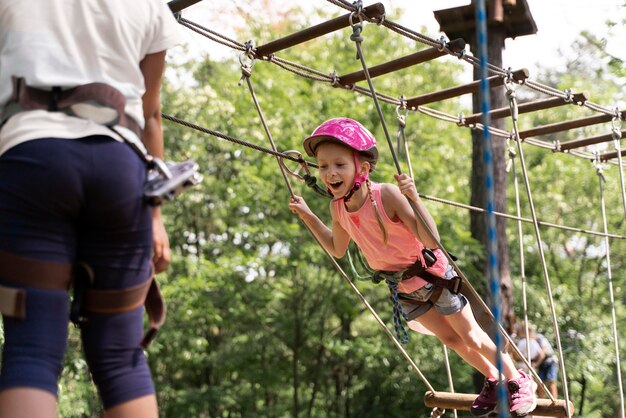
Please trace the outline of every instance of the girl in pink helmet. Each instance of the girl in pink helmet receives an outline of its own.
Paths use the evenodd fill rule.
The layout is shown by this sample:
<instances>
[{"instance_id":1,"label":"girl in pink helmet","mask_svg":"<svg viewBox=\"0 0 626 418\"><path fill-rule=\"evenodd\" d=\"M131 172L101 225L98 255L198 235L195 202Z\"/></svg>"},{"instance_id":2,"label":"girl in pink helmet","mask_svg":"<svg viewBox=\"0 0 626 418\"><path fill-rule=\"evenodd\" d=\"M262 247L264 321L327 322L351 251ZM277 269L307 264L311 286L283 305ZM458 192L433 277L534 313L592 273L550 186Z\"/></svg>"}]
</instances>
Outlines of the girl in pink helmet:
<instances>
[{"instance_id":1,"label":"girl in pink helmet","mask_svg":"<svg viewBox=\"0 0 626 418\"><path fill-rule=\"evenodd\" d=\"M347 118L335 118L322 123L303 143L306 154L317 158L320 178L333 198L330 204L332 227L328 228L310 209L302 197L296 196L290 200L289 208L298 215L311 230L324 248L337 258L343 257L351 239L358 245L372 269L383 272L406 272L398 283L387 282L410 328L419 329L417 322L444 343L485 376L485 385L470 409L475 416L487 416L497 409L498 370L496 366L496 346L476 321L465 297L450 291L441 280L455 278L454 270L437 244L439 238L436 224L417 194L413 180L405 174L394 175L397 185L372 182L367 178L376 165L378 154L375 137L358 122ZM517 370L508 354L502 353L504 375L507 380L511 415L517 417L525 416L536 407L535 384L522 370ZM414 201L425 224L415 214L406 198ZM422 276L407 274L408 270L415 271L416 265ZM430 235L429 230L437 237L437 241Z\"/></svg>"}]
</instances>

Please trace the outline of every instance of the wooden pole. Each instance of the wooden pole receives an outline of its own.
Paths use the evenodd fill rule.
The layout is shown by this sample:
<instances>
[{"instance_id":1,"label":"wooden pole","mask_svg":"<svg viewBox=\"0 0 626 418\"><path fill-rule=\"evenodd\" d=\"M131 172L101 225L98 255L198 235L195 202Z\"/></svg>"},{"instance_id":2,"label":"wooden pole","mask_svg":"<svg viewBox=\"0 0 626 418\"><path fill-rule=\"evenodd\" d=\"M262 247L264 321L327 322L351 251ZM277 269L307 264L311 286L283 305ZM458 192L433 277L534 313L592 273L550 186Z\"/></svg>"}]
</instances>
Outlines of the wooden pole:
<instances>
[{"instance_id":1,"label":"wooden pole","mask_svg":"<svg viewBox=\"0 0 626 418\"><path fill-rule=\"evenodd\" d=\"M290 47L303 43L307 41L350 26L349 16L352 14L350 13L344 15L281 38L256 47L255 51L258 56L267 56ZM378 18L386 13L383 3L376 3L366 7L361 11L369 18Z\"/></svg>"},{"instance_id":2,"label":"wooden pole","mask_svg":"<svg viewBox=\"0 0 626 418\"><path fill-rule=\"evenodd\" d=\"M477 395L473 394L438 392L427 391L424 397L424 402L427 408L436 408L462 410L469 411L473 402ZM536 409L529 415L533 415L549 417L566 417L567 415L564 400L558 400L554 403L548 399L538 399ZM574 410L573 402L570 402L570 411Z\"/></svg>"},{"instance_id":3,"label":"wooden pole","mask_svg":"<svg viewBox=\"0 0 626 418\"><path fill-rule=\"evenodd\" d=\"M435 59L448 54L448 53L435 47L432 47L382 64L375 66L369 68L369 74L372 78L414 65ZM364 71L360 70L352 73L340 76L338 81L342 85L347 86L366 79ZM453 52L459 52L464 49L466 44L464 40L459 38L446 43L446 47Z\"/></svg>"}]
</instances>

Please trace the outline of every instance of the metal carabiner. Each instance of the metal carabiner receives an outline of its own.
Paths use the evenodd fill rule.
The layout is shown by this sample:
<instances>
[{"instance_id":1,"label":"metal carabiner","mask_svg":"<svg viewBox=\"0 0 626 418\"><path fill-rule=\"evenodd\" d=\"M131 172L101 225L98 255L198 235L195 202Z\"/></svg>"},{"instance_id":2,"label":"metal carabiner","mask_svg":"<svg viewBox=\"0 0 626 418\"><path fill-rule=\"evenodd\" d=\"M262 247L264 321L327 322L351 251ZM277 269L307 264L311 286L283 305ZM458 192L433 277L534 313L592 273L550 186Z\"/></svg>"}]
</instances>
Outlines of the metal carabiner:
<instances>
[{"instance_id":1,"label":"metal carabiner","mask_svg":"<svg viewBox=\"0 0 626 418\"><path fill-rule=\"evenodd\" d=\"M402 126L406 126L406 119L408 115L408 111L406 99L402 95L399 100L400 100L400 104L396 107L396 112L397 118L399 122ZM403 113L400 112L401 108L403 111Z\"/></svg>"},{"instance_id":2,"label":"metal carabiner","mask_svg":"<svg viewBox=\"0 0 626 418\"><path fill-rule=\"evenodd\" d=\"M301 180L306 181L305 177L300 174L300 171L303 170L307 176L311 175L307 162L302 158L302 154L296 150L288 150L281 153L287 156L293 157L298 160L298 162L300 165L295 171L288 168L283 160L283 156L278 156L279 163L287 172Z\"/></svg>"},{"instance_id":3,"label":"metal carabiner","mask_svg":"<svg viewBox=\"0 0 626 418\"><path fill-rule=\"evenodd\" d=\"M615 117L614 115L611 121L611 126L613 135L613 139L617 139L617 140L621 139L621 126L622 128L621 116L619 108L615 107Z\"/></svg>"}]
</instances>

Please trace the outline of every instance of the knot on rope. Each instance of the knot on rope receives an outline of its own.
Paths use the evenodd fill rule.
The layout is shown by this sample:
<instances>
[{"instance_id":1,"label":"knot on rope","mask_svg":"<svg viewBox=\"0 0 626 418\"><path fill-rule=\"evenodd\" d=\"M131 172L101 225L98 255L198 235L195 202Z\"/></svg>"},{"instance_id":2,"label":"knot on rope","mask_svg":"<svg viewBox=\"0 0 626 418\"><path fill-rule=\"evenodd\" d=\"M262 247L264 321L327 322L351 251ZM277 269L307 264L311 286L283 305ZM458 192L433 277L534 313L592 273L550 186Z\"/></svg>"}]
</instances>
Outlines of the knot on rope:
<instances>
[{"instance_id":1,"label":"knot on rope","mask_svg":"<svg viewBox=\"0 0 626 418\"><path fill-rule=\"evenodd\" d=\"M399 341L403 344L408 344L409 337L405 327L404 328L403 319L408 322L408 318L406 314L403 310L401 305L399 301L397 289L397 284L390 280L385 280L389 288L391 296L391 300L393 305L393 317L394 329L397 337Z\"/></svg>"},{"instance_id":2,"label":"knot on rope","mask_svg":"<svg viewBox=\"0 0 626 418\"><path fill-rule=\"evenodd\" d=\"M362 30L363 26L361 22L357 23L352 26L353 30L353 32L351 36L350 37L351 40L355 42L363 42L364 38L361 35Z\"/></svg>"},{"instance_id":3,"label":"knot on rope","mask_svg":"<svg viewBox=\"0 0 626 418\"><path fill-rule=\"evenodd\" d=\"M309 175L304 175L303 178L305 182L305 184L309 187L313 187L317 185L317 179L315 176Z\"/></svg>"}]
</instances>

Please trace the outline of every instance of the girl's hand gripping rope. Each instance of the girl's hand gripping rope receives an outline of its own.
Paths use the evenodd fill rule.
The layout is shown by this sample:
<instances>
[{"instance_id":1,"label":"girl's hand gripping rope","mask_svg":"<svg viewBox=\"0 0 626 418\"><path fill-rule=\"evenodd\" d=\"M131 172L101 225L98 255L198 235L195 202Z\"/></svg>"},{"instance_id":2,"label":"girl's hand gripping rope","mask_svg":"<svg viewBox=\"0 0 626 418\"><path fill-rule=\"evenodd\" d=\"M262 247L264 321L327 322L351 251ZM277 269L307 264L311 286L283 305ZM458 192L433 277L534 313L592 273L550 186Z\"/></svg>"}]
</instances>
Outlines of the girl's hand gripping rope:
<instances>
[{"instance_id":1,"label":"girl's hand gripping rope","mask_svg":"<svg viewBox=\"0 0 626 418\"><path fill-rule=\"evenodd\" d=\"M298 214L300 218L304 219L304 217L309 216L314 214L312 212L303 198L299 196L294 196L290 199L289 208L293 213Z\"/></svg>"},{"instance_id":2,"label":"girl's hand gripping rope","mask_svg":"<svg viewBox=\"0 0 626 418\"><path fill-rule=\"evenodd\" d=\"M415 186L414 180L408 175L403 173L404 174L395 174L394 177L402 194L406 196L411 200L417 203L418 199L418 195Z\"/></svg>"}]
</instances>

